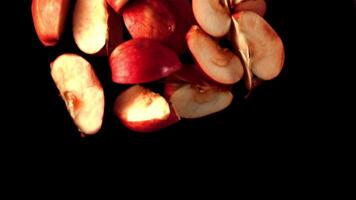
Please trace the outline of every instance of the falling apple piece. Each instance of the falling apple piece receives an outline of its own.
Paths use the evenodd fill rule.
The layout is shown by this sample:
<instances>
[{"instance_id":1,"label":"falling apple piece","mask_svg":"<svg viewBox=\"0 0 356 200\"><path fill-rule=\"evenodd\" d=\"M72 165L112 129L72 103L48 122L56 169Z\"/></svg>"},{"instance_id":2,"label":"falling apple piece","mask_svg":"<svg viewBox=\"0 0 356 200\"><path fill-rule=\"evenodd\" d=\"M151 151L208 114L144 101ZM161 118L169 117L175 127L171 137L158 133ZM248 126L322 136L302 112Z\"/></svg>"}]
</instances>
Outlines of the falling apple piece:
<instances>
[{"instance_id":1,"label":"falling apple piece","mask_svg":"<svg viewBox=\"0 0 356 200\"><path fill-rule=\"evenodd\" d=\"M261 16L264 16L265 12L266 12L267 6L264 0L230 0L230 10L232 10L232 13L236 13L242 11L251 11L256 13Z\"/></svg>"},{"instance_id":2,"label":"falling apple piece","mask_svg":"<svg viewBox=\"0 0 356 200\"><path fill-rule=\"evenodd\" d=\"M176 23L175 18L172 12L169 8L165 0L138 0L131 3L126 6L123 12L123 16L124 22L130 34L134 38L149 38L158 40L162 41L172 34L175 30Z\"/></svg>"},{"instance_id":3,"label":"falling apple piece","mask_svg":"<svg viewBox=\"0 0 356 200\"><path fill-rule=\"evenodd\" d=\"M63 54L56 59L51 64L51 75L59 91L74 122L82 133L89 135L97 133L101 127L104 110L104 96L103 89L90 64L83 58L74 54Z\"/></svg>"},{"instance_id":4,"label":"falling apple piece","mask_svg":"<svg viewBox=\"0 0 356 200\"><path fill-rule=\"evenodd\" d=\"M172 85L172 83L167 83L165 87L166 96L169 97L169 101L171 102L173 107L176 111L180 117L190 119L203 117L220 111L224 109L230 105L232 101L233 97L232 93L230 91L221 89L216 87L195 85L187 84L180 85L178 84Z\"/></svg>"},{"instance_id":5,"label":"falling apple piece","mask_svg":"<svg viewBox=\"0 0 356 200\"><path fill-rule=\"evenodd\" d=\"M175 72L180 69L182 65L176 53L172 50L164 46L155 40L144 38L138 38L136 39L132 39L121 44L117 47L115 49L110 56L109 60L112 72L112 79L115 83L128 84L135 84L148 82L157 80L167 76Z\"/></svg>"},{"instance_id":6,"label":"falling apple piece","mask_svg":"<svg viewBox=\"0 0 356 200\"><path fill-rule=\"evenodd\" d=\"M108 14L109 12L108 21L108 36L106 44L106 53L109 57L111 53L120 43L124 42L123 34L123 21L121 15L118 14L114 12L114 10L110 8L108 8Z\"/></svg>"},{"instance_id":7,"label":"falling apple piece","mask_svg":"<svg viewBox=\"0 0 356 200\"><path fill-rule=\"evenodd\" d=\"M268 23L260 16L253 12L247 11L243 11L233 15L233 31L232 38L236 51L240 52L243 58L247 75L250 77L247 79L251 79L252 73L262 80L270 80L276 77L282 70L284 62L284 49L282 41L278 35ZM250 69L253 73L249 72Z\"/></svg>"},{"instance_id":8,"label":"falling apple piece","mask_svg":"<svg viewBox=\"0 0 356 200\"><path fill-rule=\"evenodd\" d=\"M63 32L70 4L70 0L33 0L31 6L32 12L32 16L35 29L39 39L44 46L55 46L58 42Z\"/></svg>"},{"instance_id":9,"label":"falling apple piece","mask_svg":"<svg viewBox=\"0 0 356 200\"><path fill-rule=\"evenodd\" d=\"M217 42L197 26L193 26L187 34L187 39L188 47L197 62L200 69L206 76L215 81L222 84L232 84L238 82L242 77L244 72L242 64L239 57L232 53L229 49L221 48Z\"/></svg>"},{"instance_id":10,"label":"falling apple piece","mask_svg":"<svg viewBox=\"0 0 356 200\"><path fill-rule=\"evenodd\" d=\"M102 50L106 43L108 36L108 12L106 2L106 0L77 0L75 6L73 16L73 33L74 39L79 49L88 54L95 54Z\"/></svg>"},{"instance_id":11,"label":"falling apple piece","mask_svg":"<svg viewBox=\"0 0 356 200\"><path fill-rule=\"evenodd\" d=\"M119 13L123 10L121 9L131 0L107 0L107 3L113 8L115 12Z\"/></svg>"},{"instance_id":12,"label":"falling apple piece","mask_svg":"<svg viewBox=\"0 0 356 200\"><path fill-rule=\"evenodd\" d=\"M194 15L198 23L202 29L210 35L216 37L221 37L225 35L229 32L231 24L231 18L227 0L192 0L192 7Z\"/></svg>"},{"instance_id":13,"label":"falling apple piece","mask_svg":"<svg viewBox=\"0 0 356 200\"><path fill-rule=\"evenodd\" d=\"M114 111L117 116L127 128L137 132L153 132L159 130L175 123L181 119L179 117L164 98L158 94L151 91L139 85L134 85L119 95L116 100L115 103Z\"/></svg>"}]
</instances>

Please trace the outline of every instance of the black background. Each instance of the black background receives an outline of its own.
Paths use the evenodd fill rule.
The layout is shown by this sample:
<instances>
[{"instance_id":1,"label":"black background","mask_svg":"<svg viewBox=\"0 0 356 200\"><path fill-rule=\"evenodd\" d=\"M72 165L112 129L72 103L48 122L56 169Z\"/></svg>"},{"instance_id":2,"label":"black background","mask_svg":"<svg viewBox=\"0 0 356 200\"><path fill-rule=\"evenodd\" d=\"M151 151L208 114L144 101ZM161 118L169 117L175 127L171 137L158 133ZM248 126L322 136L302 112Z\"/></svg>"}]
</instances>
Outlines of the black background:
<instances>
[{"instance_id":1,"label":"black background","mask_svg":"<svg viewBox=\"0 0 356 200\"><path fill-rule=\"evenodd\" d=\"M354 47L353 32L355 21L353 1L339 1L335 4L318 3L269 0L266 19L279 34L284 43L286 56L284 69L278 78L265 84L254 91L246 100L237 95L232 105L227 109L211 116L195 120L183 120L179 123L156 133L144 135L133 133L126 129L112 113L112 105L115 98L125 86L119 86L111 82L110 71L106 58L102 58L85 55L78 50L72 38L69 18L63 37L55 48L46 48L41 45L33 28L30 5L32 1L24 1L15 6L15 11L19 11L18 19L9 18L12 37L16 39L10 42L12 47L9 51L8 66L11 71L7 74L3 73L5 100L10 102L3 109L7 111L5 125L10 125L3 135L11 137L2 140L3 143L27 144L32 146L43 145L67 145L90 144L113 146L117 147L141 145L164 145L183 149L187 147L209 147L216 149L223 147L236 147L247 151L276 149L301 151L308 146L321 143L339 133L345 126L338 126L329 114L337 118L342 115L337 112L350 111L352 107L344 108L346 102L342 100L349 91L345 86L352 83L352 79L346 78L348 70L356 65L347 62L354 51L348 51L345 46ZM65 52L79 53L91 62L104 88L106 97L106 106L103 127L97 135L84 138L80 137L50 76L49 64L55 57ZM343 84L339 80L341 70L343 75ZM326 129L330 134L326 134Z\"/></svg>"}]
</instances>

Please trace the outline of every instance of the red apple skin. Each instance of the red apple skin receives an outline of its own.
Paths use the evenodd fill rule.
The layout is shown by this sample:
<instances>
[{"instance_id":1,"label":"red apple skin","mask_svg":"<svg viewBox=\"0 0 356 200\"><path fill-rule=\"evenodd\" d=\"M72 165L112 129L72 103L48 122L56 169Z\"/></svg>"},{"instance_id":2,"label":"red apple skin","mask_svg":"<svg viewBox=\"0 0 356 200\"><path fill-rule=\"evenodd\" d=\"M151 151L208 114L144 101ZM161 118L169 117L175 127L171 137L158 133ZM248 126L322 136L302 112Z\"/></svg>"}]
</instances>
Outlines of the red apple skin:
<instances>
[{"instance_id":1,"label":"red apple skin","mask_svg":"<svg viewBox=\"0 0 356 200\"><path fill-rule=\"evenodd\" d=\"M120 13L125 5L131 0L107 0L107 2L116 13Z\"/></svg>"},{"instance_id":2,"label":"red apple skin","mask_svg":"<svg viewBox=\"0 0 356 200\"><path fill-rule=\"evenodd\" d=\"M110 56L111 52L120 44L124 41L123 34L123 23L121 15L117 14L112 8L108 8L109 17L108 18L108 40L106 44L106 55L109 56Z\"/></svg>"},{"instance_id":3,"label":"red apple skin","mask_svg":"<svg viewBox=\"0 0 356 200\"><path fill-rule=\"evenodd\" d=\"M195 18L192 9L191 3L187 0L168 0L167 3L175 17L176 23L176 28L172 35L169 36L164 42L165 44L174 50L179 54L186 52L188 48L185 39L186 34L189 30L192 25L196 24Z\"/></svg>"},{"instance_id":4,"label":"red apple skin","mask_svg":"<svg viewBox=\"0 0 356 200\"><path fill-rule=\"evenodd\" d=\"M144 83L160 79L173 73L180 69L182 65L177 55L174 51L154 40L145 38L137 38L125 42L119 45L111 54L109 60L112 72L112 79L114 83L130 84Z\"/></svg>"},{"instance_id":5,"label":"red apple skin","mask_svg":"<svg viewBox=\"0 0 356 200\"><path fill-rule=\"evenodd\" d=\"M63 32L67 15L71 0L33 0L31 5L32 15L34 26L39 39L44 46L55 46L58 42Z\"/></svg>"},{"instance_id":6,"label":"red apple skin","mask_svg":"<svg viewBox=\"0 0 356 200\"><path fill-rule=\"evenodd\" d=\"M129 129L136 132L142 133L146 133L155 132L159 130L163 129L180 121L180 118L173 108L173 107L170 106L170 114L168 118L164 120L160 120L156 119L143 121L139 122L131 122L121 119L120 119L123 124Z\"/></svg>"},{"instance_id":7,"label":"red apple skin","mask_svg":"<svg viewBox=\"0 0 356 200\"><path fill-rule=\"evenodd\" d=\"M168 82L167 82L165 83L164 92L164 96L166 99L170 99L170 98L175 91L181 87L185 85L185 83Z\"/></svg>"},{"instance_id":8,"label":"red apple skin","mask_svg":"<svg viewBox=\"0 0 356 200\"><path fill-rule=\"evenodd\" d=\"M124 22L130 34L134 38L149 38L158 40L162 41L172 34L175 30L176 26L176 21L174 16L167 4L164 0L138 0L126 6L123 12L123 16Z\"/></svg>"},{"instance_id":9,"label":"red apple skin","mask_svg":"<svg viewBox=\"0 0 356 200\"><path fill-rule=\"evenodd\" d=\"M193 84L203 85L212 84L219 84L211 80L205 75L203 73L196 65L197 64L184 64L182 68L174 74L177 78L186 82Z\"/></svg>"}]
</instances>

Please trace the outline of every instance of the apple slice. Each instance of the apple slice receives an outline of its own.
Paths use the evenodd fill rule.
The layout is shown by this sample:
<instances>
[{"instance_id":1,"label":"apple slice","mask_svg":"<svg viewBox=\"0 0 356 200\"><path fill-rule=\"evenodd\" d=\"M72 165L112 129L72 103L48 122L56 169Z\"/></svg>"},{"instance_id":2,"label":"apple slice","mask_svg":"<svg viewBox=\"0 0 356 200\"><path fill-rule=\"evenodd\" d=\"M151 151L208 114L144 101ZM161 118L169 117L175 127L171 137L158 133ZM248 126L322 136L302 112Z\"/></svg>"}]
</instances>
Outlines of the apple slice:
<instances>
[{"instance_id":1,"label":"apple slice","mask_svg":"<svg viewBox=\"0 0 356 200\"><path fill-rule=\"evenodd\" d=\"M231 18L229 9L228 4L228 0L192 0L192 7L194 15L198 23L202 29L210 35L216 37L221 37L225 35L229 32L231 24Z\"/></svg>"},{"instance_id":2,"label":"apple slice","mask_svg":"<svg viewBox=\"0 0 356 200\"><path fill-rule=\"evenodd\" d=\"M284 62L284 49L282 41L278 35L273 29L262 17L255 13L250 11L242 11L232 16L234 26L233 31L232 38L236 51L240 52L245 63L246 72L249 77L252 77L252 73L262 80L270 80L276 77L282 70ZM253 73L249 72L250 69Z\"/></svg>"},{"instance_id":3,"label":"apple slice","mask_svg":"<svg viewBox=\"0 0 356 200\"><path fill-rule=\"evenodd\" d=\"M179 54L182 54L188 50L187 45L185 41L185 37L187 32L188 32L192 25L196 24L196 22L193 13L191 3L187 0L167 0L166 2L170 9L174 15L176 24L174 32L163 41L163 43L174 50Z\"/></svg>"},{"instance_id":4,"label":"apple slice","mask_svg":"<svg viewBox=\"0 0 356 200\"><path fill-rule=\"evenodd\" d=\"M31 5L32 15L34 26L39 39L44 46L55 46L58 42L64 30L65 22L68 12L70 4L70 0L33 0Z\"/></svg>"},{"instance_id":5,"label":"apple slice","mask_svg":"<svg viewBox=\"0 0 356 200\"><path fill-rule=\"evenodd\" d=\"M108 35L108 12L106 2L106 0L77 0L75 6L73 16L73 33L74 39L79 49L88 54L95 54L102 50L106 43Z\"/></svg>"},{"instance_id":6,"label":"apple slice","mask_svg":"<svg viewBox=\"0 0 356 200\"><path fill-rule=\"evenodd\" d=\"M123 21L121 15L117 14L112 8L108 8L108 14L109 12L108 21L108 36L106 44L106 52L108 56L109 56L114 49L120 44L124 41L123 34Z\"/></svg>"},{"instance_id":7,"label":"apple slice","mask_svg":"<svg viewBox=\"0 0 356 200\"><path fill-rule=\"evenodd\" d=\"M103 89L90 64L83 58L74 54L64 54L56 58L51 64L51 75L59 91L74 122L82 133L90 135L98 132L102 124L104 109L104 96Z\"/></svg>"},{"instance_id":8,"label":"apple slice","mask_svg":"<svg viewBox=\"0 0 356 200\"><path fill-rule=\"evenodd\" d=\"M107 0L107 2L113 9L116 13L120 13L122 10L122 8L131 0Z\"/></svg>"},{"instance_id":9,"label":"apple slice","mask_svg":"<svg viewBox=\"0 0 356 200\"><path fill-rule=\"evenodd\" d=\"M228 49L221 48L217 42L203 31L197 26L193 26L187 34L187 42L189 49L197 62L200 69L203 73L213 80L219 83L224 84L232 84L238 82L242 78L244 70L243 71L243 66L239 58Z\"/></svg>"},{"instance_id":10,"label":"apple slice","mask_svg":"<svg viewBox=\"0 0 356 200\"><path fill-rule=\"evenodd\" d=\"M261 16L264 16L265 12L266 12L267 6L264 0L230 0L230 10L232 10L232 13L236 13L242 11L252 11L256 13Z\"/></svg>"},{"instance_id":11,"label":"apple slice","mask_svg":"<svg viewBox=\"0 0 356 200\"><path fill-rule=\"evenodd\" d=\"M153 39L162 40L166 38L172 34L175 30L176 23L175 22L175 18L173 14L164 0L137 0L132 3L128 4L125 8L123 12L123 16L124 22L130 34L134 38L149 38Z\"/></svg>"},{"instance_id":12,"label":"apple slice","mask_svg":"<svg viewBox=\"0 0 356 200\"><path fill-rule=\"evenodd\" d=\"M117 116L127 128L137 132L153 132L159 130L179 121L180 119L179 117L164 98L158 94L151 91L139 85L134 85L122 93L118 96L115 102L114 111Z\"/></svg>"},{"instance_id":13,"label":"apple slice","mask_svg":"<svg viewBox=\"0 0 356 200\"><path fill-rule=\"evenodd\" d=\"M148 82L160 79L169 75L180 69L182 65L176 53L172 50L164 46L155 40L144 38L139 38L135 39L132 39L121 44L117 47L114 50L111 54L109 60L112 72L112 79L115 83L128 84L134 84Z\"/></svg>"},{"instance_id":14,"label":"apple slice","mask_svg":"<svg viewBox=\"0 0 356 200\"><path fill-rule=\"evenodd\" d=\"M178 84L172 85L168 82L165 89L166 94L169 98L169 100L176 111L180 117L190 119L203 117L220 111L224 109L230 105L232 101L233 97L232 93L230 91L221 89L216 87L206 86L193 85L189 84L180 85Z\"/></svg>"}]
</instances>

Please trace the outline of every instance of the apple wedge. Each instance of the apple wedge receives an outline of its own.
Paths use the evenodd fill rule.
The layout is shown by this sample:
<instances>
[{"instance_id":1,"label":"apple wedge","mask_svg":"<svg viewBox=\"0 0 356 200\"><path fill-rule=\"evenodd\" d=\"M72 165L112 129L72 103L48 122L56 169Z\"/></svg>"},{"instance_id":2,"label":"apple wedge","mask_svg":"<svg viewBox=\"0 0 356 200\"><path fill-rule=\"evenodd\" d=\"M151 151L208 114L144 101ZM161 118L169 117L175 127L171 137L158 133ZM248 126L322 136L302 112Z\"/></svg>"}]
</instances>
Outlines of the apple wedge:
<instances>
[{"instance_id":1,"label":"apple wedge","mask_svg":"<svg viewBox=\"0 0 356 200\"><path fill-rule=\"evenodd\" d=\"M176 53L172 50L164 46L155 40L144 38L139 38L135 39L132 39L121 44L117 47L114 50L111 54L109 60L112 73L112 79L115 83L128 84L135 84L148 82L160 79L173 73L180 69L182 65Z\"/></svg>"},{"instance_id":2,"label":"apple wedge","mask_svg":"<svg viewBox=\"0 0 356 200\"><path fill-rule=\"evenodd\" d=\"M215 81L222 84L232 84L238 82L243 76L244 71L242 63L239 57L234 54L228 49L220 47L217 41L212 38L197 26L193 26L186 35L188 47L196 61L200 69L206 76Z\"/></svg>"},{"instance_id":3,"label":"apple wedge","mask_svg":"<svg viewBox=\"0 0 356 200\"><path fill-rule=\"evenodd\" d=\"M198 23L202 29L210 35L216 37L221 37L225 35L229 32L231 25L231 18L229 8L228 0L192 0L192 7L194 15Z\"/></svg>"},{"instance_id":4,"label":"apple wedge","mask_svg":"<svg viewBox=\"0 0 356 200\"><path fill-rule=\"evenodd\" d=\"M58 42L64 30L65 22L68 12L70 4L70 0L32 0L31 11L32 9L32 16L35 29L39 39L44 46L55 46Z\"/></svg>"},{"instance_id":5,"label":"apple wedge","mask_svg":"<svg viewBox=\"0 0 356 200\"><path fill-rule=\"evenodd\" d=\"M267 7L265 0L230 0L230 11L231 9L232 13L236 13L242 11L251 11L256 13L261 16L265 16L264 15L266 11Z\"/></svg>"},{"instance_id":6,"label":"apple wedge","mask_svg":"<svg viewBox=\"0 0 356 200\"><path fill-rule=\"evenodd\" d=\"M107 2L113 9L116 13L120 13L125 5L131 0L107 0Z\"/></svg>"},{"instance_id":7,"label":"apple wedge","mask_svg":"<svg viewBox=\"0 0 356 200\"><path fill-rule=\"evenodd\" d=\"M165 87L166 96L167 96L172 104L172 106L176 111L180 117L190 119L203 117L220 111L224 109L230 105L232 101L233 97L232 93L227 90L223 90L219 88L210 86L201 86L197 85L185 84L167 83Z\"/></svg>"},{"instance_id":8,"label":"apple wedge","mask_svg":"<svg viewBox=\"0 0 356 200\"><path fill-rule=\"evenodd\" d=\"M181 119L179 117L164 98L158 94L151 91L139 85L134 85L119 95L115 101L114 112L124 125L128 128L134 131L139 132L153 132L159 130L175 123Z\"/></svg>"},{"instance_id":9,"label":"apple wedge","mask_svg":"<svg viewBox=\"0 0 356 200\"><path fill-rule=\"evenodd\" d=\"M282 70L284 62L284 49L282 41L278 35L273 29L262 17L255 13L250 11L242 11L233 15L233 28L232 39L236 51L240 52L244 61L247 76L250 81L252 78L253 74L263 80L270 80L276 77Z\"/></svg>"},{"instance_id":10,"label":"apple wedge","mask_svg":"<svg viewBox=\"0 0 356 200\"><path fill-rule=\"evenodd\" d=\"M76 125L82 133L89 135L97 133L101 127L104 110L104 96L103 89L90 64L83 58L74 54L63 54L54 60L51 64L51 75L62 97L66 104L67 109L69 112Z\"/></svg>"},{"instance_id":11,"label":"apple wedge","mask_svg":"<svg viewBox=\"0 0 356 200\"><path fill-rule=\"evenodd\" d=\"M126 6L123 12L123 16L124 22L130 34L134 38L149 38L158 40L162 41L173 33L175 29L176 24L174 15L169 8L165 0L138 0L131 3Z\"/></svg>"},{"instance_id":12,"label":"apple wedge","mask_svg":"<svg viewBox=\"0 0 356 200\"><path fill-rule=\"evenodd\" d=\"M85 53L90 54L95 54L102 50L106 43L108 35L108 12L106 2L106 0L77 0L75 6L73 16L73 33L74 39L79 49Z\"/></svg>"}]
</instances>

